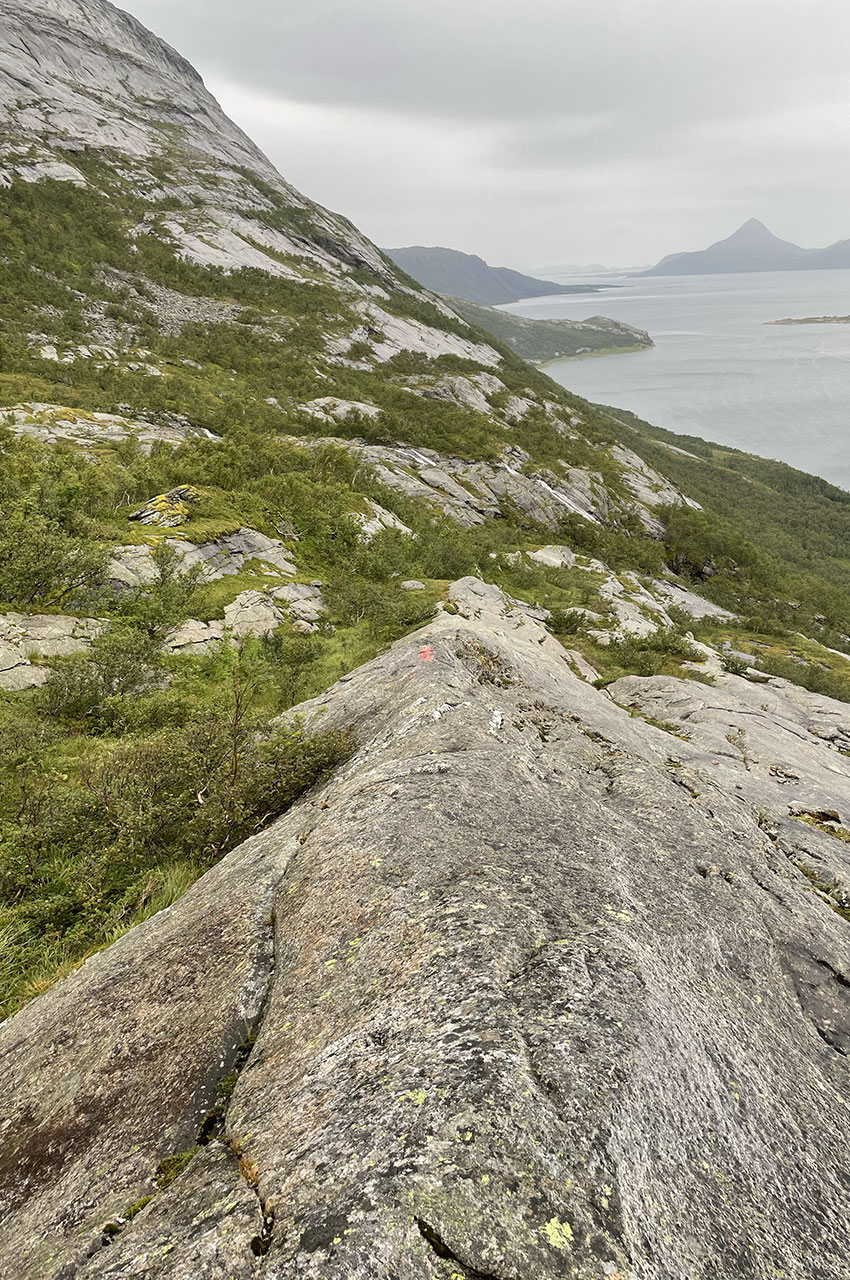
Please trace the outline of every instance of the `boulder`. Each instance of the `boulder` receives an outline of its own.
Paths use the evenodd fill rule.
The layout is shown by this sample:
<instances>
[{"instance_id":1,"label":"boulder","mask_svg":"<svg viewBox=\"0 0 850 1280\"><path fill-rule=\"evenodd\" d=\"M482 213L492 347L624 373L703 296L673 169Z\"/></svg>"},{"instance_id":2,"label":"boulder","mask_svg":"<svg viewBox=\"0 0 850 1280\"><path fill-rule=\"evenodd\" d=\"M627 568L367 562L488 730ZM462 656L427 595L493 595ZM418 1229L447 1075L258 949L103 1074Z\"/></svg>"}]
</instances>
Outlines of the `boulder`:
<instances>
[{"instance_id":1,"label":"boulder","mask_svg":"<svg viewBox=\"0 0 850 1280\"><path fill-rule=\"evenodd\" d=\"M170 652L181 654L200 654L209 652L222 643L224 636L224 625L219 622L204 622L194 619L189 619L170 635L166 646Z\"/></svg>"},{"instance_id":2,"label":"boulder","mask_svg":"<svg viewBox=\"0 0 850 1280\"><path fill-rule=\"evenodd\" d=\"M111 587L116 591L128 590L147 585L155 581L157 576L151 547L146 545L130 545L114 549L107 571Z\"/></svg>"},{"instance_id":3,"label":"boulder","mask_svg":"<svg viewBox=\"0 0 850 1280\"><path fill-rule=\"evenodd\" d=\"M258 561L263 572L272 576L288 576L296 572L296 566L285 544L247 527L204 544L196 544L180 538L169 538L165 542L180 558L187 570L198 566L202 580L215 580L241 572L250 561ZM151 546L145 545L116 548L109 565L110 584L119 591L149 584L155 580L156 573Z\"/></svg>"},{"instance_id":4,"label":"boulder","mask_svg":"<svg viewBox=\"0 0 850 1280\"><path fill-rule=\"evenodd\" d=\"M152 422L127 416L133 411L127 406L127 415L89 412L48 403L34 402L17 405L3 411L5 424L16 434L30 437L47 444L67 441L87 451L132 438L137 441L143 453L149 453L154 444L161 441L173 444L202 435L213 435L195 428L186 420L173 415L160 415L162 421ZM42 350L42 357L59 361L58 354L44 356L44 351L57 352L52 346ZM69 364L72 358L61 361Z\"/></svg>"},{"instance_id":5,"label":"boulder","mask_svg":"<svg viewBox=\"0 0 850 1280\"><path fill-rule=\"evenodd\" d=\"M575 555L570 548L563 546L546 546L528 554L529 559L542 566L556 568L571 568L575 565L576 559Z\"/></svg>"},{"instance_id":6,"label":"boulder","mask_svg":"<svg viewBox=\"0 0 850 1280\"><path fill-rule=\"evenodd\" d=\"M406 534L412 534L412 530L392 513L371 499L366 499L369 509L369 513L357 513L355 518L362 528L361 538L363 542L369 543L380 533L386 529L393 529Z\"/></svg>"},{"instance_id":7,"label":"boulder","mask_svg":"<svg viewBox=\"0 0 850 1280\"><path fill-rule=\"evenodd\" d=\"M271 634L285 621L285 617L270 595L260 591L249 590L242 593L224 609L224 625L237 638L249 635L261 636Z\"/></svg>"},{"instance_id":8,"label":"boulder","mask_svg":"<svg viewBox=\"0 0 850 1280\"><path fill-rule=\"evenodd\" d=\"M32 664L18 648L0 642L0 689L12 692L20 692L43 685L49 677L49 670Z\"/></svg>"},{"instance_id":9,"label":"boulder","mask_svg":"<svg viewBox=\"0 0 850 1280\"><path fill-rule=\"evenodd\" d=\"M201 502L200 492L191 485L181 485L163 494L157 495L128 517L132 521L147 525L154 525L166 528L176 527L187 522L190 518L190 507Z\"/></svg>"},{"instance_id":10,"label":"boulder","mask_svg":"<svg viewBox=\"0 0 850 1280\"><path fill-rule=\"evenodd\" d=\"M420 591L426 589L426 584L418 580L407 580L400 583L400 588L405 591Z\"/></svg>"},{"instance_id":11,"label":"boulder","mask_svg":"<svg viewBox=\"0 0 850 1280\"><path fill-rule=\"evenodd\" d=\"M314 584L294 583L273 590L271 594L274 600L281 604L289 618L297 624L307 624L297 627L303 632L317 630L316 625L325 611L325 604L320 587Z\"/></svg>"},{"instance_id":12,"label":"boulder","mask_svg":"<svg viewBox=\"0 0 850 1280\"><path fill-rule=\"evenodd\" d=\"M380 409L371 403L348 401L335 397L329 396L319 398L301 405L300 408L312 416L329 423L334 422L346 421L353 416L358 416L370 419L374 419L380 416Z\"/></svg>"}]
</instances>

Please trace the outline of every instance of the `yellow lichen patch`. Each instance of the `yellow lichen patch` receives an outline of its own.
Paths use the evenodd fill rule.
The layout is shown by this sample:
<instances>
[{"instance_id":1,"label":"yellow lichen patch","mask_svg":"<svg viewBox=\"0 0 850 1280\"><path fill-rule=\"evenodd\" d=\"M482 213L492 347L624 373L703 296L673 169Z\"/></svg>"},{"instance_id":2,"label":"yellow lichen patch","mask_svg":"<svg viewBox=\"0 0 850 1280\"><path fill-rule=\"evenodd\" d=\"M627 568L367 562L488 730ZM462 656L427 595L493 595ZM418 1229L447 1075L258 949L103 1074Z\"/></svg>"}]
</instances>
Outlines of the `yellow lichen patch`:
<instances>
[{"instance_id":1,"label":"yellow lichen patch","mask_svg":"<svg viewBox=\"0 0 850 1280\"><path fill-rule=\"evenodd\" d=\"M425 1091L421 1089L417 1089L405 1093L401 1095L401 1098L411 1100L416 1106L423 1106L427 1098L427 1095Z\"/></svg>"},{"instance_id":2,"label":"yellow lichen patch","mask_svg":"<svg viewBox=\"0 0 850 1280\"><path fill-rule=\"evenodd\" d=\"M554 1247L560 1249L565 1249L571 1246L573 1239L573 1231L569 1224L554 1216L545 1224L543 1231L549 1243Z\"/></svg>"},{"instance_id":3,"label":"yellow lichen patch","mask_svg":"<svg viewBox=\"0 0 850 1280\"><path fill-rule=\"evenodd\" d=\"M148 501L142 508L130 515L129 519L144 524L170 528L184 523L189 519L190 506L199 504L202 496L197 489L189 485L182 485L165 493L157 495Z\"/></svg>"}]
</instances>

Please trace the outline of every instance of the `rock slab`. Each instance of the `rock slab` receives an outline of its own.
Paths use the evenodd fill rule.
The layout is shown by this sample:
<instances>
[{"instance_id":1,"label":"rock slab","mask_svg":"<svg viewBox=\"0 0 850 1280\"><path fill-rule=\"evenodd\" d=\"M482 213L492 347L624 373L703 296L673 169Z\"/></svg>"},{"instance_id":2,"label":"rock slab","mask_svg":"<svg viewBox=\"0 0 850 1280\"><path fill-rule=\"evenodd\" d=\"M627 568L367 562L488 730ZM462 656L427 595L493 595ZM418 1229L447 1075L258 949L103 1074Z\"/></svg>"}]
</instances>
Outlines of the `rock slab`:
<instances>
[{"instance_id":1,"label":"rock slab","mask_svg":"<svg viewBox=\"0 0 850 1280\"><path fill-rule=\"evenodd\" d=\"M338 774L265 832L229 854L168 911L139 927L0 1027L0 1089L4 1102L0 1187L0 1275L5 1280L138 1276L190 1280L249 1276L272 1280L483 1280L727 1280L848 1280L846 1181L850 946L847 923L802 869L813 840L848 846L789 815L789 794L769 772L748 791L745 761L718 757L719 738L686 740L645 721L573 675L563 648L520 604L469 578L452 588L454 608L299 710L321 727L352 726L360 746ZM836 747L846 723L829 699L816 699L791 718L781 750L786 771L803 773L793 742L821 759L835 813L850 812L850 763ZM164 1194L153 1183L159 1162L194 1143L221 1077L241 1066L220 1130ZM754 704L730 677L722 704L744 718ZM712 724L711 688L693 686L706 710L683 718ZM762 694L775 717L787 717L782 689ZM131 1221L124 1210L145 1194L154 1199ZM103 1227L118 1215L118 1234L103 1244ZM258 1032L239 1060L245 1024ZM642 683L615 692L637 700Z\"/></svg>"}]
</instances>

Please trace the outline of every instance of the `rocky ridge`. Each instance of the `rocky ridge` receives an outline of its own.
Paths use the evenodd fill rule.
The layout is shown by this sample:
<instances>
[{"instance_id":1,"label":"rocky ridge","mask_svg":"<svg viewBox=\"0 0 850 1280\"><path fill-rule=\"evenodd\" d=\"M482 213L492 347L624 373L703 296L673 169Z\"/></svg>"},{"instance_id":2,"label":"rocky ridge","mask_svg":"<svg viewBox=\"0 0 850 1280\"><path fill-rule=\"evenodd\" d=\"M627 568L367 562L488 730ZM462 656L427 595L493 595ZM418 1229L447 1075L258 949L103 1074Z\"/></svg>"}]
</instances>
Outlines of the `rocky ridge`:
<instances>
[{"instance_id":1,"label":"rocky ridge","mask_svg":"<svg viewBox=\"0 0 850 1280\"><path fill-rule=\"evenodd\" d=\"M649 1278L724 1275L840 1280L847 1275L842 1176L847 1133L848 936L829 883L848 880L847 844L793 815L803 809L850 812L850 767L838 747L850 732L846 707L773 681L761 687L727 675L712 689L638 680L598 692L573 675L561 647L530 614L478 580L463 580L450 593L454 608L302 710L326 723L355 725L360 748L335 779L263 834L232 853L172 907L99 955L0 1029L4 1096L11 1107L4 1144L5 1277L164 1277L557 1276ZM236 1066L239 1075L220 1124L167 1191L156 1192L156 1168L172 1153L193 1147L222 1080ZM650 684L653 711L674 712L691 738L658 728L623 709ZM750 750L732 749L722 730L737 724L753 736Z\"/></svg>"},{"instance_id":2,"label":"rocky ridge","mask_svg":"<svg viewBox=\"0 0 850 1280\"><path fill-rule=\"evenodd\" d=\"M317 546L337 538L349 559L387 556L380 586L441 603L434 619L293 712L317 728L352 730L357 749L331 779L209 869L185 894L88 960L0 1026L0 1277L4 1279L291 1280L556 1280L849 1280L846 1245L850 733L847 706L756 670L726 642L689 644L679 674L600 680L571 625L596 641L590 657L673 634L675 609L720 623L733 619L698 586L718 570L712 553L637 561L699 504L621 441L629 429L557 388L408 281L351 225L299 195L224 115L182 58L103 0L0 0L1 182L31 235L73 207L96 221L106 240L75 242L66 279L62 242L14 278L25 331L8 336L15 399L0 437L32 451L23 459L86 457L93 533L110 549L112 591L145 593L158 540L216 589L218 605L166 637L174 663L241 637L327 632L326 584ZM0 673L16 716L53 662L84 653L105 620L17 610L0 621ZM149 528L131 546L122 517L171 484L200 494L177 535ZM416 540L459 544L480 534L478 574L449 585L448 556L410 578ZM268 448L284 499L303 481L300 509L250 482L250 454ZM535 597L543 581L577 606L559 619ZM296 446L328 469L324 489L296 467ZM203 471L145 482L161 458ZM635 560L619 559L581 552L585 533ZM324 526L305 507L315 493L337 502ZM249 478L232 492L221 473L239 465ZM138 485L133 497L107 485L111 473ZM83 740L87 755L109 752L104 735ZM40 849L15 847L38 876ZM66 736L49 768L72 756ZM546 623L573 636L563 648Z\"/></svg>"}]
</instances>

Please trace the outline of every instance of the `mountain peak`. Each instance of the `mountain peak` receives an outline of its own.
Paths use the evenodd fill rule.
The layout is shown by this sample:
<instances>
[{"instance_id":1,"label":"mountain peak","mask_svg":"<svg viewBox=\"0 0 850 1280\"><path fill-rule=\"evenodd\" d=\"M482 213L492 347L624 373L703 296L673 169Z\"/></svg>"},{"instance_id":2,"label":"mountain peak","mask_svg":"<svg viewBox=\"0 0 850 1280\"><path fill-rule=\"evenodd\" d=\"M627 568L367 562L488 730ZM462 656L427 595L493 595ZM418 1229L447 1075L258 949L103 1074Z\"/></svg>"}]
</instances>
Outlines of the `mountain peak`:
<instances>
[{"instance_id":1,"label":"mountain peak","mask_svg":"<svg viewBox=\"0 0 850 1280\"><path fill-rule=\"evenodd\" d=\"M738 235L744 232L759 232L771 236L772 234L763 222L755 217L752 217L745 221L735 234Z\"/></svg>"},{"instance_id":2,"label":"mountain peak","mask_svg":"<svg viewBox=\"0 0 850 1280\"><path fill-rule=\"evenodd\" d=\"M793 269L810 265L810 251L775 236L763 222L754 217L745 221L732 235L711 244L706 250L674 254L664 258L647 273L663 275L716 274Z\"/></svg>"},{"instance_id":3,"label":"mountain peak","mask_svg":"<svg viewBox=\"0 0 850 1280\"><path fill-rule=\"evenodd\" d=\"M763 222L753 216L745 222L728 239L717 243L739 242L745 240L750 243L789 243L780 240Z\"/></svg>"}]
</instances>

